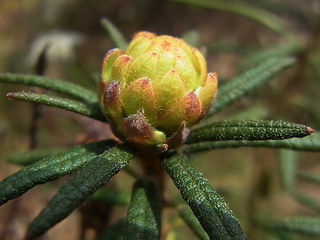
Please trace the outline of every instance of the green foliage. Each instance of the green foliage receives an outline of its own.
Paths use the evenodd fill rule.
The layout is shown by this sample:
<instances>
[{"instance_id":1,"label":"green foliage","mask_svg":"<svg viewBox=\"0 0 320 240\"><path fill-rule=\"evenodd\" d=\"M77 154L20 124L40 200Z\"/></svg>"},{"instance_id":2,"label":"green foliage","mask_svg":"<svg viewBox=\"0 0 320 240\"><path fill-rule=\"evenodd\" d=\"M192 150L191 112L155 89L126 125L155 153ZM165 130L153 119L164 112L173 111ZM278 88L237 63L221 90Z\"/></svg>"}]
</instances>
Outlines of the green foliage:
<instances>
[{"instance_id":1,"label":"green foliage","mask_svg":"<svg viewBox=\"0 0 320 240\"><path fill-rule=\"evenodd\" d=\"M114 144L115 141L107 140L105 141L97 142L85 145L81 145L59 154L44 159L26 167L15 173L9 176L0 182L0 206L10 200L19 196L35 186L36 185L48 182L62 177L75 171L87 162L91 160Z\"/></svg>"},{"instance_id":2,"label":"green foliage","mask_svg":"<svg viewBox=\"0 0 320 240\"><path fill-rule=\"evenodd\" d=\"M111 40L115 47L117 47L121 49L126 49L128 45L128 43L121 32L117 29L111 21L106 18L104 18L101 20L101 24L102 26L108 34Z\"/></svg>"},{"instance_id":3,"label":"green foliage","mask_svg":"<svg viewBox=\"0 0 320 240\"><path fill-rule=\"evenodd\" d=\"M156 239L160 239L161 230L160 203L160 195L158 189L156 185L153 181L147 180L138 180L134 185L130 204L129 205L127 216L124 221L124 234L122 239L126 240L129 239L148 239L152 240Z\"/></svg>"},{"instance_id":4,"label":"green foliage","mask_svg":"<svg viewBox=\"0 0 320 240\"><path fill-rule=\"evenodd\" d=\"M38 87L67 95L76 98L85 102L91 104L98 102L97 94L76 84L48 77L38 76L34 75L20 74L4 73L6 74L0 74L0 82L4 83L19 84Z\"/></svg>"},{"instance_id":5,"label":"green foliage","mask_svg":"<svg viewBox=\"0 0 320 240\"><path fill-rule=\"evenodd\" d=\"M233 239L235 240L246 239L239 224L239 221L234 216L232 212L225 202L202 175L199 171L190 164L186 156L180 153L175 153L171 156L166 158L162 161L163 166L168 173L179 190L183 198L187 202L202 226L211 239L222 240Z\"/></svg>"},{"instance_id":6,"label":"green foliage","mask_svg":"<svg viewBox=\"0 0 320 240\"><path fill-rule=\"evenodd\" d=\"M170 0L176 2L187 3L197 5L199 6L213 9L232 13L249 18L264 25L279 34L291 39L295 37L295 33L291 31L289 27L279 18L274 14L270 12L264 10L248 3L242 2L236 2L234 1L231 3L227 1L215 0Z\"/></svg>"},{"instance_id":7,"label":"green foliage","mask_svg":"<svg viewBox=\"0 0 320 240\"><path fill-rule=\"evenodd\" d=\"M249 147L263 147L278 148L282 148L300 151L312 151L316 152L320 151L320 133L316 132L311 135L303 138L296 138L281 140L256 140L251 141L245 140L240 140L218 141L212 141L190 144L185 146L185 150L188 152L194 152L205 151L222 148L226 148Z\"/></svg>"},{"instance_id":8,"label":"green foliage","mask_svg":"<svg viewBox=\"0 0 320 240\"><path fill-rule=\"evenodd\" d=\"M131 159L140 155L126 143L118 143L108 140L76 146L68 149L34 150L23 154L19 153L6 157L9 162L28 166L0 181L0 205L23 194L34 186L58 179L68 174L75 173L49 202L32 223L27 232L26 238L31 239L39 236L66 217L86 200L90 198L122 206L129 204L127 215L106 229L97 239L161 239L161 210L169 205L178 209L179 221L183 220L200 239L231 240L247 239L239 223L227 203L208 182L199 170L192 165L182 151L189 154L222 148L255 147L280 148L278 162L280 179L284 190L302 204L317 211L320 210L320 201L296 189L295 182L300 179L320 184L319 175L307 172L298 172L298 154L288 150L320 152L320 133L304 125L282 121L262 120L229 120L207 123L207 119L252 92L260 85L268 81L296 63L297 55L302 62L305 57L307 65L312 69L314 76L318 76L317 60L307 56L312 50L277 15L266 9L276 9L286 13L286 6L278 7L280 3L267 1L258 1L184 0L170 0L176 2L185 3L231 13L248 18L265 26L281 36L283 41L266 48L260 49L255 46L222 42L207 43L208 50L215 52L232 52L245 56L239 65L241 69L249 69L244 73L232 79L220 87L214 103L206 116L202 126L191 130L184 146L179 150L153 154L157 158L143 164L143 174L128 166ZM66 97L24 92L8 93L7 98L37 103L70 111L101 121L107 122L100 109L97 94L79 85L52 78L32 75L6 73L0 75L0 83L20 84L41 88L60 94ZM296 233L320 236L320 217L296 217L278 217L271 219L264 218L255 222L277 239L300 239L291 233ZM162 168L155 171L163 177L163 168L167 172L189 206L183 206L179 203L168 201L156 182L149 178L151 161L161 161ZM116 174L123 169L139 180L134 185L130 202L129 194L102 187ZM101 23L115 47L124 49L129 45L121 32L108 19L102 18ZM182 37L194 46L199 44L199 31L189 31ZM290 8L289 15L304 18L295 8ZM265 116L268 110L259 111L253 111L256 115ZM246 115L232 115L237 119ZM158 175L154 174L154 179L158 181ZM253 230L249 228L248 235Z\"/></svg>"},{"instance_id":9,"label":"green foliage","mask_svg":"<svg viewBox=\"0 0 320 240\"><path fill-rule=\"evenodd\" d=\"M191 131L185 144L209 141L241 140L271 140L284 139L296 137L304 137L311 134L314 131L305 125L290 123L283 121L279 121L253 120L226 120L222 121L216 122L207 125L203 127L197 128Z\"/></svg>"},{"instance_id":10,"label":"green foliage","mask_svg":"<svg viewBox=\"0 0 320 240\"><path fill-rule=\"evenodd\" d=\"M195 216L191 210L188 206L180 206L179 209L179 214L180 216L185 222L193 231L199 239L204 240L209 240L208 234L204 231L199 221Z\"/></svg>"},{"instance_id":11,"label":"green foliage","mask_svg":"<svg viewBox=\"0 0 320 240\"><path fill-rule=\"evenodd\" d=\"M261 84L271 79L283 70L291 66L295 63L294 59L290 57L284 57L280 58L270 58L260 63L255 67L251 69L222 86L218 90L215 102L205 117L207 118L217 113L227 106L233 103L249 93L251 91Z\"/></svg>"},{"instance_id":12,"label":"green foliage","mask_svg":"<svg viewBox=\"0 0 320 240\"><path fill-rule=\"evenodd\" d=\"M281 230L284 230L293 232L306 233L308 234L320 236L320 218L314 217L302 217L298 216L300 217L291 217L279 219L274 219L271 224L274 228Z\"/></svg>"},{"instance_id":13,"label":"green foliage","mask_svg":"<svg viewBox=\"0 0 320 240\"><path fill-rule=\"evenodd\" d=\"M31 151L25 152L13 153L6 157L6 159L8 162L20 165L26 166L45 158L62 152L67 150L64 148L56 148L52 149L36 149Z\"/></svg>"},{"instance_id":14,"label":"green foliage","mask_svg":"<svg viewBox=\"0 0 320 240\"><path fill-rule=\"evenodd\" d=\"M101 111L98 103L89 105L84 103L73 100L68 99L54 96L50 96L45 94L30 93L22 92L18 92L16 93L9 93L8 92L7 97L11 99L14 99L36 103L40 103L49 106L66 110L86 116L98 120L102 121L106 121L106 120Z\"/></svg>"},{"instance_id":15,"label":"green foliage","mask_svg":"<svg viewBox=\"0 0 320 240\"><path fill-rule=\"evenodd\" d=\"M280 174L280 178L282 186L285 191L290 191L294 188L296 175L296 171L298 162L297 155L295 152L288 150L284 149L280 149L282 150L279 150L279 154L278 165Z\"/></svg>"},{"instance_id":16,"label":"green foliage","mask_svg":"<svg viewBox=\"0 0 320 240\"><path fill-rule=\"evenodd\" d=\"M77 207L81 204L100 188L104 185L116 174L126 166L133 157L133 154L129 151L128 147L122 146L118 146L107 150L89 161L79 169L76 175L71 178L50 201L47 205L34 220L28 229L26 234L27 238L34 238L42 234L57 223L66 217Z\"/></svg>"}]
</instances>

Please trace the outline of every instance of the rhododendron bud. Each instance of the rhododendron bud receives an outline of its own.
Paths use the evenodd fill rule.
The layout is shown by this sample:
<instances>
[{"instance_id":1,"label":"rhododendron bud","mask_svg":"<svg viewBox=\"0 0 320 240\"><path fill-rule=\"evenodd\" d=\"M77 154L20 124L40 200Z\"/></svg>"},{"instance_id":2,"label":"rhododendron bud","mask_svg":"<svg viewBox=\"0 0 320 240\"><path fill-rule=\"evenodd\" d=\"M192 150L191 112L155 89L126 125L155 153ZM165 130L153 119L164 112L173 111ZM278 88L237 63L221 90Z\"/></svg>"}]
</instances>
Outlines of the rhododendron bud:
<instances>
[{"instance_id":1,"label":"rhododendron bud","mask_svg":"<svg viewBox=\"0 0 320 240\"><path fill-rule=\"evenodd\" d=\"M160 36L147 32L140 32L135 35L126 50L112 49L105 55L102 71L102 80L99 85L99 98L101 102L103 112L109 121L115 135L123 140L127 140L136 146L142 148L148 148L157 147L163 149L170 147L176 147L182 144L188 135L188 128L204 116L211 104L217 91L217 78L215 73L208 73L205 59L198 49L191 47L181 39L165 35Z\"/></svg>"}]
</instances>

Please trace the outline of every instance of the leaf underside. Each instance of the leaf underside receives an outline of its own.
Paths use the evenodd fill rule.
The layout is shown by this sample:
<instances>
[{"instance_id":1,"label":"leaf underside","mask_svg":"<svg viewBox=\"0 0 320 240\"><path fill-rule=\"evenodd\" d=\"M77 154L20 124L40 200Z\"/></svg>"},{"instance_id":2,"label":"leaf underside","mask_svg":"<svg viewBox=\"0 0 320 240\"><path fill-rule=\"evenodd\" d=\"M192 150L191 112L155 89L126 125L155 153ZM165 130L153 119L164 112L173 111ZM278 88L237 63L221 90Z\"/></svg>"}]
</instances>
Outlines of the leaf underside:
<instances>
[{"instance_id":1,"label":"leaf underside","mask_svg":"<svg viewBox=\"0 0 320 240\"><path fill-rule=\"evenodd\" d=\"M153 181L149 180L138 180L133 187L133 191L131 201L129 205L127 216L125 219L124 232L123 239L126 240L142 239L146 240L148 239L153 240L160 239L161 229L160 204L160 195L158 189L156 185Z\"/></svg>"},{"instance_id":2,"label":"leaf underside","mask_svg":"<svg viewBox=\"0 0 320 240\"><path fill-rule=\"evenodd\" d=\"M294 138L282 140L258 140L254 141L242 140L217 141L213 141L190 144L185 146L185 150L188 152L195 152L206 151L216 149L227 148L250 147L260 147L277 148L281 148L294 150L301 151L320 151L320 133L315 132L309 136L302 138Z\"/></svg>"},{"instance_id":3,"label":"leaf underside","mask_svg":"<svg viewBox=\"0 0 320 240\"><path fill-rule=\"evenodd\" d=\"M117 146L107 150L82 166L79 170L59 191L50 201L47 205L34 220L27 230L26 238L34 238L42 234L69 215L70 213L87 199L96 191L105 184L116 174L126 166L133 157L132 149L125 146Z\"/></svg>"},{"instance_id":4,"label":"leaf underside","mask_svg":"<svg viewBox=\"0 0 320 240\"><path fill-rule=\"evenodd\" d=\"M197 169L190 164L186 156L180 153L176 153L170 157L166 158L162 161L162 165L166 170L179 190L183 198L188 204L198 219L203 228L207 233L210 238L217 240L236 240L247 239L243 233L238 220L234 217L232 212L224 201Z\"/></svg>"}]
</instances>

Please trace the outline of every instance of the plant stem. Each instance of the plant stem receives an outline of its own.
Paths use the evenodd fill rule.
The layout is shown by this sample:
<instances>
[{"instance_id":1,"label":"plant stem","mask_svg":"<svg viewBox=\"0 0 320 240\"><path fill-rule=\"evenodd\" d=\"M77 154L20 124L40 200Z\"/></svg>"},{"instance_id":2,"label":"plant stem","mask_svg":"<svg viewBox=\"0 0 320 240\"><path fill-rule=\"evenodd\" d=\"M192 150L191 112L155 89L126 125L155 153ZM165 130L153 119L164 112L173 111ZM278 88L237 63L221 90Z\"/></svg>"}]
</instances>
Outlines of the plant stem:
<instances>
[{"instance_id":1,"label":"plant stem","mask_svg":"<svg viewBox=\"0 0 320 240\"><path fill-rule=\"evenodd\" d=\"M153 178L158 186L161 196L163 196L164 186L165 188L164 174L164 170L161 165L160 162L160 155L157 153L149 151L141 151L137 156L141 163L144 177L148 177Z\"/></svg>"}]
</instances>

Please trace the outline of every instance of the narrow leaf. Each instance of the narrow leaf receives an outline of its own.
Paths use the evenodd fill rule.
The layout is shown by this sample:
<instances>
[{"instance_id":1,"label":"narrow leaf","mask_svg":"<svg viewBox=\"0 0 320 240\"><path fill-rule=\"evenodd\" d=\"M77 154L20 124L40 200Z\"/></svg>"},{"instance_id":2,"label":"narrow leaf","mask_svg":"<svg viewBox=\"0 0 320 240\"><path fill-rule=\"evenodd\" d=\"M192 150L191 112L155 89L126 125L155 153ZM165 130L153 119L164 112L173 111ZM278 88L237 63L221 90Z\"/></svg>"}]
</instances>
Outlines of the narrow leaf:
<instances>
[{"instance_id":1,"label":"narrow leaf","mask_svg":"<svg viewBox=\"0 0 320 240\"><path fill-rule=\"evenodd\" d=\"M28 166L9 176L0 182L0 206L9 200L13 199L21 195L36 185L48 182L59 178L65 175L72 173L85 163L112 146L116 142L108 140L89 144L81 145L74 147L69 150L47 158Z\"/></svg>"},{"instance_id":2,"label":"narrow leaf","mask_svg":"<svg viewBox=\"0 0 320 240\"><path fill-rule=\"evenodd\" d=\"M198 219L200 223L211 239L220 240L236 240L247 239L243 233L238 220L234 217L232 212L223 199L213 188L197 169L190 164L186 156L180 153L175 153L170 157L164 159L162 163L168 173L179 190L183 198L188 204Z\"/></svg>"},{"instance_id":3,"label":"narrow leaf","mask_svg":"<svg viewBox=\"0 0 320 240\"><path fill-rule=\"evenodd\" d=\"M121 32L119 31L111 21L106 18L102 18L101 22L102 26L108 34L110 38L110 39L115 46L121 49L125 49L128 47L128 43Z\"/></svg>"},{"instance_id":4,"label":"narrow leaf","mask_svg":"<svg viewBox=\"0 0 320 240\"><path fill-rule=\"evenodd\" d=\"M272 139L276 140L297 137L303 137L311 134L314 130L304 125L286 122L285 121L261 120L225 120L223 121L215 122L211 124L201 127L195 129L191 131L187 139L186 143L194 143L208 141L242 140L267 140Z\"/></svg>"},{"instance_id":5,"label":"narrow leaf","mask_svg":"<svg viewBox=\"0 0 320 240\"><path fill-rule=\"evenodd\" d=\"M180 206L179 209L179 214L180 216L192 230L199 239L204 240L209 240L209 236L208 235L203 229L199 221L195 216L193 212L191 211L189 207L185 206Z\"/></svg>"},{"instance_id":6,"label":"narrow leaf","mask_svg":"<svg viewBox=\"0 0 320 240\"><path fill-rule=\"evenodd\" d=\"M107 202L112 203L123 205L127 205L128 204L130 199L130 195L124 192L120 192L112 189L101 189L97 191L92 195L92 199L103 201Z\"/></svg>"},{"instance_id":7,"label":"narrow leaf","mask_svg":"<svg viewBox=\"0 0 320 240\"><path fill-rule=\"evenodd\" d=\"M120 220L113 224L104 231L103 231L101 235L96 238L95 240L122 240L122 237L124 225L124 219L120 219Z\"/></svg>"},{"instance_id":8,"label":"narrow leaf","mask_svg":"<svg viewBox=\"0 0 320 240\"><path fill-rule=\"evenodd\" d=\"M158 189L156 185L153 181L149 180L138 180L134 185L132 196L127 215L125 219L125 225L123 239L126 240L142 239L146 240L149 239L151 240L160 239L161 229L160 204L160 195Z\"/></svg>"},{"instance_id":9,"label":"narrow leaf","mask_svg":"<svg viewBox=\"0 0 320 240\"><path fill-rule=\"evenodd\" d=\"M296 191L292 193L292 196L298 201L304 205L320 212L320 200L314 198L303 193Z\"/></svg>"},{"instance_id":10,"label":"narrow leaf","mask_svg":"<svg viewBox=\"0 0 320 240\"><path fill-rule=\"evenodd\" d=\"M226 1L218 0L172 0L170 1L185 3L192 4L203 7L210 8L222 11L233 13L242 16L246 17L260 23L279 34L286 37L290 39L295 38L295 33L293 33L283 20L274 14L265 10L261 8L256 7L248 3L243 2L239 2L233 1L231 5L230 2Z\"/></svg>"},{"instance_id":11,"label":"narrow leaf","mask_svg":"<svg viewBox=\"0 0 320 240\"><path fill-rule=\"evenodd\" d=\"M303 179L313 182L317 184L320 184L320 174L316 174L307 172L301 172L303 171L299 172L298 172L297 176L302 179ZM317 143L318 143L319 146L320 144L320 135ZM319 148L318 151L320 151L320 147L317 148Z\"/></svg>"},{"instance_id":12,"label":"narrow leaf","mask_svg":"<svg viewBox=\"0 0 320 240\"><path fill-rule=\"evenodd\" d=\"M116 174L129 163L133 156L129 148L125 146L118 146L107 150L82 166L75 176L72 177L59 191L50 201L47 205L34 220L27 231L26 238L31 239L39 236L66 217L76 208L80 205L96 191L105 184Z\"/></svg>"},{"instance_id":13,"label":"narrow leaf","mask_svg":"<svg viewBox=\"0 0 320 240\"><path fill-rule=\"evenodd\" d=\"M22 92L18 92L16 93L8 93L7 96L8 98L13 99L30 102L36 103L40 103L49 106L62 109L80 114L94 119L106 122L106 118L103 115L100 109L100 105L98 103L90 105L73 100L68 99L55 96L51 96L44 94L30 93Z\"/></svg>"},{"instance_id":14,"label":"narrow leaf","mask_svg":"<svg viewBox=\"0 0 320 240\"><path fill-rule=\"evenodd\" d=\"M296 138L281 140L263 140L251 141L245 140L215 141L203 142L194 144L190 144L185 146L185 150L188 152L193 152L206 151L214 149L228 148L247 147L259 147L278 148L282 148L300 151L320 151L320 133L316 132L309 136L302 138Z\"/></svg>"},{"instance_id":15,"label":"narrow leaf","mask_svg":"<svg viewBox=\"0 0 320 240\"><path fill-rule=\"evenodd\" d=\"M12 163L21 165L26 166L36 162L47 157L66 151L68 149L62 148L53 148L51 149L38 149L25 152L20 152L11 154L6 157L6 161Z\"/></svg>"},{"instance_id":16,"label":"narrow leaf","mask_svg":"<svg viewBox=\"0 0 320 240\"><path fill-rule=\"evenodd\" d=\"M0 74L0 82L15 84L21 84L38 87L54 91L60 93L65 94L69 96L74 97L87 103L94 103L98 101L96 93L75 84L57 79L46 77L33 75L23 74L16 74L6 73L4 74Z\"/></svg>"},{"instance_id":17,"label":"narrow leaf","mask_svg":"<svg viewBox=\"0 0 320 240\"><path fill-rule=\"evenodd\" d=\"M299 216L295 217L291 217L279 219L274 219L271 224L275 228L281 230L291 231L292 232L303 233L320 236L320 218L312 217L304 217Z\"/></svg>"},{"instance_id":18,"label":"narrow leaf","mask_svg":"<svg viewBox=\"0 0 320 240\"><path fill-rule=\"evenodd\" d=\"M282 149L278 151L278 162L279 172L282 188L286 191L291 191L294 187L295 185L296 173L298 161L297 157L297 153L293 151L285 149Z\"/></svg>"},{"instance_id":19,"label":"narrow leaf","mask_svg":"<svg viewBox=\"0 0 320 240\"><path fill-rule=\"evenodd\" d=\"M291 66L296 62L294 58L283 57L281 58L271 58L264 61L259 64L255 67L249 70L238 77L235 78L221 87L219 89L216 97L214 101L213 105L207 114L206 118L211 116L215 114L227 106L231 104L240 99L258 86L270 79L276 75L283 70Z\"/></svg>"},{"instance_id":20,"label":"narrow leaf","mask_svg":"<svg viewBox=\"0 0 320 240\"><path fill-rule=\"evenodd\" d=\"M240 62L240 69L245 69L253 65L271 58L275 57L296 56L304 50L305 48L303 44L297 40L289 42L282 42L278 44L274 45L273 43L271 47L265 47L259 50L250 53L245 59Z\"/></svg>"}]
</instances>

